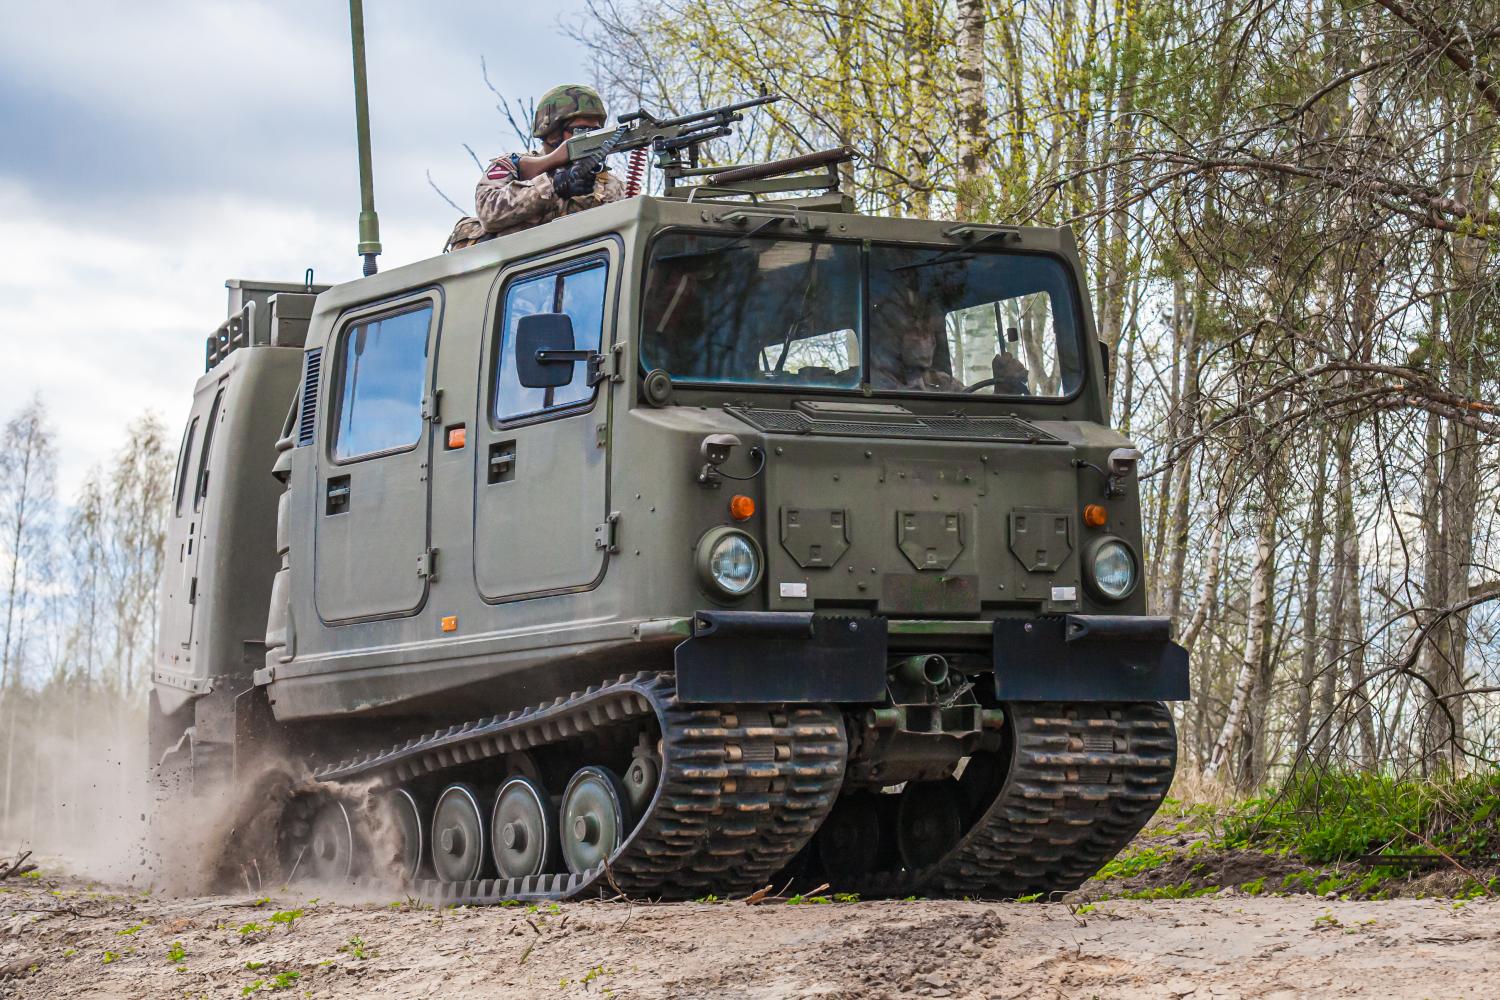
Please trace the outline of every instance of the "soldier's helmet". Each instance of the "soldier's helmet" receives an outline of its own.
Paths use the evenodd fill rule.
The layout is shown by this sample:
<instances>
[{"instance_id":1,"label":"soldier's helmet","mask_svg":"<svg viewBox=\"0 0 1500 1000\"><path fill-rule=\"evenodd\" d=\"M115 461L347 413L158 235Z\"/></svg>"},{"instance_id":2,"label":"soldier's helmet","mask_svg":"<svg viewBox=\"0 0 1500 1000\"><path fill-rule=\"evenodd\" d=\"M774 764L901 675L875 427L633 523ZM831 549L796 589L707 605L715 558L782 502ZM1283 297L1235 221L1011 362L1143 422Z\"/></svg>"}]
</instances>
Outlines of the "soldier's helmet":
<instances>
[{"instance_id":1,"label":"soldier's helmet","mask_svg":"<svg viewBox=\"0 0 1500 1000\"><path fill-rule=\"evenodd\" d=\"M537 103L535 108L532 135L537 138L542 138L572 118L582 116L596 116L602 119L606 117L605 105L595 90L585 85L571 84L555 87L545 93Z\"/></svg>"}]
</instances>

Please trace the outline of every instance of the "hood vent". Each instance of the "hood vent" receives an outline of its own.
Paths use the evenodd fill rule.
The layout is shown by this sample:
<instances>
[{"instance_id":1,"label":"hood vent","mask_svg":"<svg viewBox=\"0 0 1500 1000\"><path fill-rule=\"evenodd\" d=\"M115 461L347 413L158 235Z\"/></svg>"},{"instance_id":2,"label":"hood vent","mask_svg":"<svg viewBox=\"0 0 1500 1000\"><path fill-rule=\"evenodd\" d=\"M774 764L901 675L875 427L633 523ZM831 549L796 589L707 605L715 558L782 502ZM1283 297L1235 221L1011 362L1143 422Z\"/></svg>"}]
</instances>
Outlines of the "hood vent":
<instances>
[{"instance_id":1,"label":"hood vent","mask_svg":"<svg viewBox=\"0 0 1500 1000\"><path fill-rule=\"evenodd\" d=\"M1022 443L1063 444L1062 440L1018 418L1006 416L992 416L892 414L862 419L836 419L830 416L811 416L798 411L731 405L725 405L725 410L755 428L768 433L831 436L900 438L942 440L979 440Z\"/></svg>"}]
</instances>

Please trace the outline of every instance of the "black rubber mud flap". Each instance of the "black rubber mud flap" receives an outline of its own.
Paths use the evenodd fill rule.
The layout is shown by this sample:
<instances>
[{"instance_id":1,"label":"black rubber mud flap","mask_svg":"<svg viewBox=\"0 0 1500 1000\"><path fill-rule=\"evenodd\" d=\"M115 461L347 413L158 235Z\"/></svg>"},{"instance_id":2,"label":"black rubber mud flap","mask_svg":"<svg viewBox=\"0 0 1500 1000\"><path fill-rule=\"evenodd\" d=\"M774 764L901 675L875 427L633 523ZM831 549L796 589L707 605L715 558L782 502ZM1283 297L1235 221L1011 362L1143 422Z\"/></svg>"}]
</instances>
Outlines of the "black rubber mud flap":
<instances>
[{"instance_id":1,"label":"black rubber mud flap","mask_svg":"<svg viewBox=\"0 0 1500 1000\"><path fill-rule=\"evenodd\" d=\"M1189 697L1188 651L1170 639L1170 622L1166 617L1086 615L1065 615L1025 619L999 619L994 624L993 652L997 698L1004 702L1065 701L1096 702L1143 702L1185 700Z\"/></svg>"},{"instance_id":2,"label":"black rubber mud flap","mask_svg":"<svg viewBox=\"0 0 1500 1000\"><path fill-rule=\"evenodd\" d=\"M678 700L685 703L811 703L880 701L885 695L888 632L886 618L821 616L803 612L756 612L700 611L694 616L694 635L675 648Z\"/></svg>"}]
</instances>

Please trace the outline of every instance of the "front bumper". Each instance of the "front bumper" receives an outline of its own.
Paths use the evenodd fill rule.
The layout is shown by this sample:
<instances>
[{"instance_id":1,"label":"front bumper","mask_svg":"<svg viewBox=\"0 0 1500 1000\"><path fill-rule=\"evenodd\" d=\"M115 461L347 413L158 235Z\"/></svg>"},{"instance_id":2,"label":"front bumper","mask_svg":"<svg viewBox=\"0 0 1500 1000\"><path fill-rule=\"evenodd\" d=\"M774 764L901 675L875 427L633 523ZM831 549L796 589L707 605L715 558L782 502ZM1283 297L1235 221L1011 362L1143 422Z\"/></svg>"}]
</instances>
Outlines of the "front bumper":
<instances>
[{"instance_id":1,"label":"front bumper","mask_svg":"<svg viewBox=\"0 0 1500 1000\"><path fill-rule=\"evenodd\" d=\"M1188 698L1188 662L1186 650L1170 640L1168 618L1137 616L1068 615L989 622L888 620L882 617L846 617L805 612L748 612L703 610L686 622L689 637L674 648L678 699L685 703L883 703L893 635L903 652L912 652L914 642L942 649L991 650L996 697L1002 702L1070 701L1109 702L1182 700Z\"/></svg>"},{"instance_id":2,"label":"front bumper","mask_svg":"<svg viewBox=\"0 0 1500 1000\"><path fill-rule=\"evenodd\" d=\"M997 697L1002 701L1061 701L1114 702L1186 700L1189 696L1188 651L1170 639L1170 621L1167 617L1088 615L1060 615L1027 620L1007 619L995 621L993 653Z\"/></svg>"}]
</instances>

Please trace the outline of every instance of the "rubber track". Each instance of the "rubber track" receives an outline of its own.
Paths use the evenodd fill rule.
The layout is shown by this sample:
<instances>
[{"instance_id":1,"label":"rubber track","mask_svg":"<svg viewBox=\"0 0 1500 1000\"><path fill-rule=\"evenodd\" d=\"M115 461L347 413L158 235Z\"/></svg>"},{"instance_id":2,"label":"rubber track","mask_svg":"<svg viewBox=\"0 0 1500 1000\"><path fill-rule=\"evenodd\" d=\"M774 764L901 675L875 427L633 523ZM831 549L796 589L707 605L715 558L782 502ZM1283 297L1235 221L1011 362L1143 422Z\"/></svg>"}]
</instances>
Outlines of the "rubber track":
<instances>
[{"instance_id":1,"label":"rubber track","mask_svg":"<svg viewBox=\"0 0 1500 1000\"><path fill-rule=\"evenodd\" d=\"M314 772L324 782L375 778L387 786L460 764L562 742L598 729L641 722L654 715L662 733L664 758L658 787L645 816L608 864L583 873L451 883L423 881L416 886L421 897L442 904L479 904L515 900L570 899L601 894L660 899L685 899L750 892L760 888L796 855L821 825L839 792L848 749L841 715L817 706L688 706L677 704L673 676L644 672L505 716L481 719Z\"/></svg>"},{"instance_id":2,"label":"rubber track","mask_svg":"<svg viewBox=\"0 0 1500 1000\"><path fill-rule=\"evenodd\" d=\"M1013 753L1009 772L994 800L950 853L933 865L914 873L877 874L861 880L858 889L870 896L924 895L1010 898L1037 893L1055 893L1077 888L1124 848L1152 816L1169 789L1176 763L1176 734L1170 713L1158 703L1021 703L1008 706Z\"/></svg>"}]
</instances>

